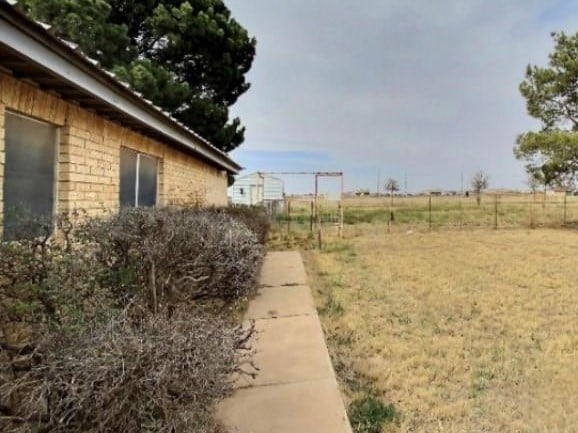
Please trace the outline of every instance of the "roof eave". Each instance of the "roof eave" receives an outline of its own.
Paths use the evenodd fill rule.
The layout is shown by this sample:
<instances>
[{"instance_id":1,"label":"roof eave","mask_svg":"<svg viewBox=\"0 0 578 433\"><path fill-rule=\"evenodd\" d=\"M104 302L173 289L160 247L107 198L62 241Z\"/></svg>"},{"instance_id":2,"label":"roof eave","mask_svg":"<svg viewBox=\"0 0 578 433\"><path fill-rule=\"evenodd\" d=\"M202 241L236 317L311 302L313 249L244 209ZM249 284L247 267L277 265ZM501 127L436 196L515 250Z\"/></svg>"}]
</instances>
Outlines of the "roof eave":
<instances>
[{"instance_id":1,"label":"roof eave","mask_svg":"<svg viewBox=\"0 0 578 433\"><path fill-rule=\"evenodd\" d=\"M32 21L5 1L0 0L0 43L16 50L29 61L40 67L69 85L79 89L139 123L146 129L151 129L165 137L171 142L175 142L208 160L230 173L237 174L242 168L225 153L217 149L206 140L138 95L64 42L51 34L39 24Z\"/></svg>"}]
</instances>

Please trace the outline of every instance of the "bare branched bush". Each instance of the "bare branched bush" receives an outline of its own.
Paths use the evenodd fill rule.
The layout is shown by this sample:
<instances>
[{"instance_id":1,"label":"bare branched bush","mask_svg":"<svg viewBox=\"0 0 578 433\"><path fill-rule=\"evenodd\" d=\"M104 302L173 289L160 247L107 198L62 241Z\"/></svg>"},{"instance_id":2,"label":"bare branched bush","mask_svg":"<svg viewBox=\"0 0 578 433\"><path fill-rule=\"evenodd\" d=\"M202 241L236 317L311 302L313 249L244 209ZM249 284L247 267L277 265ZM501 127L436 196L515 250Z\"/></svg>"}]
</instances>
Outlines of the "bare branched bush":
<instances>
[{"instance_id":1,"label":"bare branched bush","mask_svg":"<svg viewBox=\"0 0 578 433\"><path fill-rule=\"evenodd\" d=\"M108 218L90 220L82 229L84 239L95 245L98 260L109 270L107 285L113 288L119 296L127 301L136 296L143 296L155 312L162 307L183 300L219 299L228 302L248 297L255 289L255 281L263 253L263 246L259 244L257 237L247 226L225 213L195 209L164 209L130 209Z\"/></svg>"},{"instance_id":2,"label":"bare branched bush","mask_svg":"<svg viewBox=\"0 0 578 433\"><path fill-rule=\"evenodd\" d=\"M136 326L126 313L102 327L86 330L74 338L63 338L55 333L32 352L23 354L4 368L4 374L12 374L16 379L0 385L0 431L13 433L50 432L135 432L213 432L215 427L211 414L212 405L231 390L231 377L236 373L241 373L250 351L246 344L254 328L233 327L226 322L213 318L193 317L185 311L177 311L170 319L163 315L149 315Z\"/></svg>"},{"instance_id":3,"label":"bare branched bush","mask_svg":"<svg viewBox=\"0 0 578 433\"><path fill-rule=\"evenodd\" d=\"M4 324L17 322L32 323L49 322L55 325L70 325L72 321L85 320L87 314L89 321L103 302L104 291L97 287L97 277L103 270L97 262L93 260L91 250L76 242L73 221L78 215L60 215L55 221L20 224L33 227L33 235L28 236L22 233L18 241L0 242L0 332ZM58 240L53 234L55 227L58 232Z\"/></svg>"},{"instance_id":4,"label":"bare branched bush","mask_svg":"<svg viewBox=\"0 0 578 433\"><path fill-rule=\"evenodd\" d=\"M246 225L249 229L255 233L260 243L265 245L271 224L270 219L266 212L265 208L257 206L236 205L232 205L225 208L217 209L218 212L223 212L231 216Z\"/></svg>"},{"instance_id":5,"label":"bare branched bush","mask_svg":"<svg viewBox=\"0 0 578 433\"><path fill-rule=\"evenodd\" d=\"M255 289L255 282L263 254L263 246L249 227L224 211L192 209L133 209L103 218L87 218L77 215L61 216L56 222L34 223L30 236L20 236L18 241L0 242L0 431L19 433L56 432L221 432L212 415L212 405L230 391L232 374L252 374L247 342L253 330L235 327L231 320L199 307L199 300L214 299L229 303L249 296Z\"/></svg>"}]
</instances>

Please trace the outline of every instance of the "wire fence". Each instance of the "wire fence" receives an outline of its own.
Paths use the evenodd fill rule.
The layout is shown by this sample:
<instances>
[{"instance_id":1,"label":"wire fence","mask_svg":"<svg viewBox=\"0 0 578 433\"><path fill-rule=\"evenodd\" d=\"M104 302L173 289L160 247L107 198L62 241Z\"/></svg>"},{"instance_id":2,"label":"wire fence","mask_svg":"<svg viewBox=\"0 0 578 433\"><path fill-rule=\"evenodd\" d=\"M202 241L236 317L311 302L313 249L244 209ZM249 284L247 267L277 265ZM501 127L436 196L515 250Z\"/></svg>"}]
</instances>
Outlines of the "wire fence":
<instances>
[{"instance_id":1,"label":"wire fence","mask_svg":"<svg viewBox=\"0 0 578 433\"><path fill-rule=\"evenodd\" d=\"M372 226L388 232L403 230L428 230L482 228L553 227L578 225L578 197L564 194L486 194L479 197L451 196L374 197L345 198L342 202L319 199L314 207L314 199L286 199L284 205L273 217L274 224L279 232L290 234L309 233L314 234L320 229L328 233L338 229L341 221L341 205L343 209L344 234L365 227Z\"/></svg>"}]
</instances>

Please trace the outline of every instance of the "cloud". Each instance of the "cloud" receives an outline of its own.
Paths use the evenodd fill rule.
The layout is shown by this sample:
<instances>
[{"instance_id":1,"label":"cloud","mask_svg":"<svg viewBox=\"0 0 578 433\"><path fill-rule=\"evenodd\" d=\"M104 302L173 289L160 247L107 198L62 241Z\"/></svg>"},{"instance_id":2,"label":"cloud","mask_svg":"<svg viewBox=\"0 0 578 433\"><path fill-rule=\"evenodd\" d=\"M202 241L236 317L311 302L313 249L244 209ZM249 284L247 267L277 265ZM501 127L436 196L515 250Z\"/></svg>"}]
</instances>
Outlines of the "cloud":
<instances>
[{"instance_id":1,"label":"cloud","mask_svg":"<svg viewBox=\"0 0 578 433\"><path fill-rule=\"evenodd\" d=\"M374 186L375 168L399 177L407 173L411 189L434 187L457 188L462 171L467 177L480 168L490 173L494 186L522 186L524 174L522 165L513 158L512 149L517 134L538 125L525 114L525 105L517 89L528 63L545 63L552 44L549 33L554 30L577 31L578 7L571 1L515 0L506 2L495 0L445 0L433 2L428 0L367 0L360 2L285 0L226 0L233 14L258 40L258 54L249 77L254 86L233 109L247 127L246 142L237 154L247 151L304 151L327 155L327 161L351 175L352 187ZM286 159L285 167L298 170L299 161Z\"/></svg>"}]
</instances>

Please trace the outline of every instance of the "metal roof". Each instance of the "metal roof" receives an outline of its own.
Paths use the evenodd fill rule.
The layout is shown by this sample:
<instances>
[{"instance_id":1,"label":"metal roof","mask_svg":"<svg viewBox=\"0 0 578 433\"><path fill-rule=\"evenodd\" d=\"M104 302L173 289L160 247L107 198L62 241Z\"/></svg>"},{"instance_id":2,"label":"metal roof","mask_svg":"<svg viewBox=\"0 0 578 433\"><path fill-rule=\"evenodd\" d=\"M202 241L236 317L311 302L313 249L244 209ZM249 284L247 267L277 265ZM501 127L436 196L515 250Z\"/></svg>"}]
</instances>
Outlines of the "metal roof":
<instances>
[{"instance_id":1,"label":"metal roof","mask_svg":"<svg viewBox=\"0 0 578 433\"><path fill-rule=\"evenodd\" d=\"M258 172L253 172L236 178L236 182L240 181L240 180L256 177L276 180L282 182L284 181L281 178L275 177L269 174L257 171Z\"/></svg>"},{"instance_id":2,"label":"metal roof","mask_svg":"<svg viewBox=\"0 0 578 433\"><path fill-rule=\"evenodd\" d=\"M0 66L8 70L17 78L29 80L36 83L43 89L54 91L64 99L76 102L83 107L157 140L168 143L182 150L190 152L213 164L231 173L238 173L241 167L224 152L146 99L140 94L131 90L129 85L120 81L111 73L101 68L96 61L87 57L78 50L75 44L60 39L50 33L46 25L31 20L4 0L0 0Z\"/></svg>"}]
</instances>

